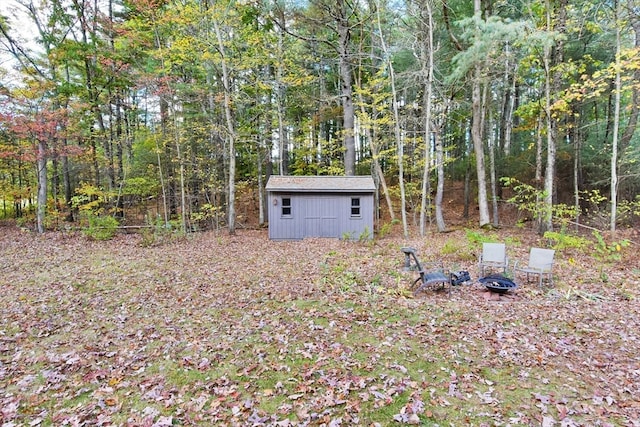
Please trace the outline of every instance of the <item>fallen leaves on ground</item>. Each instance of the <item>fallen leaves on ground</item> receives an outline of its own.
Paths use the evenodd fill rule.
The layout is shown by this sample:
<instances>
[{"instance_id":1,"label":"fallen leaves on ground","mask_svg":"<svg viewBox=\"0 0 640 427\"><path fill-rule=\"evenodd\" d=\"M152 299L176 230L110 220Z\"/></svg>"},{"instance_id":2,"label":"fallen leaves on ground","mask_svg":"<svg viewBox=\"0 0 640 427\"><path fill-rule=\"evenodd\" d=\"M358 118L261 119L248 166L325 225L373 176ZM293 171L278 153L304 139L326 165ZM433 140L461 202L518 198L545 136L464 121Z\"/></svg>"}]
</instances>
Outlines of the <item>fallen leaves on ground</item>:
<instances>
[{"instance_id":1,"label":"fallen leaves on ground","mask_svg":"<svg viewBox=\"0 0 640 427\"><path fill-rule=\"evenodd\" d=\"M414 296L406 290L414 275L403 270L402 246L415 246L421 259L444 258L453 270L475 271L475 260L466 255L469 246L442 256L442 247L466 240L463 231L411 240L387 237L370 242L311 239L293 242L269 242L266 231L195 234L158 247L142 247L139 235L121 235L109 242L94 242L78 235L47 233L43 237L4 227L0 239L2 293L0 297L0 419L2 427L51 425L154 426L192 425L321 426L413 424L436 425L637 426L640 418L639 273L636 263L605 264L585 254L557 255L557 281L552 289L524 283L506 298L489 298L480 284L456 286L450 294L429 290ZM523 258L536 237L512 229L497 238L511 237L510 251Z\"/></svg>"}]
</instances>

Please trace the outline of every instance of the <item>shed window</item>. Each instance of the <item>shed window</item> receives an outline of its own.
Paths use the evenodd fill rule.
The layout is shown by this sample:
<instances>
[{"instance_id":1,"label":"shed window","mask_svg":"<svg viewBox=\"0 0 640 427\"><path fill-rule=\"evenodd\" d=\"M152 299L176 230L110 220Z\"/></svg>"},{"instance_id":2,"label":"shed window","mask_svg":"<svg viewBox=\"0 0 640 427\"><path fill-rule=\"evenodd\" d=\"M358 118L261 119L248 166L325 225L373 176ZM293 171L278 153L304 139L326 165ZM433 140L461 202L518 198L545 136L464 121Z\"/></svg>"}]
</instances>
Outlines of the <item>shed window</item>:
<instances>
[{"instance_id":1,"label":"shed window","mask_svg":"<svg viewBox=\"0 0 640 427\"><path fill-rule=\"evenodd\" d=\"M359 217L361 216L360 205L360 198L351 198L351 217Z\"/></svg>"},{"instance_id":2,"label":"shed window","mask_svg":"<svg viewBox=\"0 0 640 427\"><path fill-rule=\"evenodd\" d=\"M289 198L282 198L282 216L291 216L291 199Z\"/></svg>"}]
</instances>

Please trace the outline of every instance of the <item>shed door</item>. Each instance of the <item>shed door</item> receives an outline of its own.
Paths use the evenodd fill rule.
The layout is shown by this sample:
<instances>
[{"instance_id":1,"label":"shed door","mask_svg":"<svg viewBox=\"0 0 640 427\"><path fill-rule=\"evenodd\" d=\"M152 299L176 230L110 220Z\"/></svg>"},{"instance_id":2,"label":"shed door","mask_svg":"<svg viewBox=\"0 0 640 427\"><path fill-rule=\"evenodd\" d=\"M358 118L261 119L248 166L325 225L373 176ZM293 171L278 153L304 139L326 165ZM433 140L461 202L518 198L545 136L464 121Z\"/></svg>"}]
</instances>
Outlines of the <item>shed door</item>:
<instances>
[{"instance_id":1,"label":"shed door","mask_svg":"<svg viewBox=\"0 0 640 427\"><path fill-rule=\"evenodd\" d=\"M339 231L337 213L339 206L339 198L331 197L306 197L304 200L304 233L305 237L339 237Z\"/></svg>"}]
</instances>

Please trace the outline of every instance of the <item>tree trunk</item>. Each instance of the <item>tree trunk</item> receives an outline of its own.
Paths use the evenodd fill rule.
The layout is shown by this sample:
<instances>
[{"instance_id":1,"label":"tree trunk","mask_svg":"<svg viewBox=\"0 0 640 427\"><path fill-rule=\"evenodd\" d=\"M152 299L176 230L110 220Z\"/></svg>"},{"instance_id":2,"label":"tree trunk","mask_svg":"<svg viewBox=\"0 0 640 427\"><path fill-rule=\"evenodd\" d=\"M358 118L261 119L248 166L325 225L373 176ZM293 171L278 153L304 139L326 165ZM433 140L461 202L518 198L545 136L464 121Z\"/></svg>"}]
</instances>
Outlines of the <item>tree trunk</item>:
<instances>
[{"instance_id":1,"label":"tree trunk","mask_svg":"<svg viewBox=\"0 0 640 427\"><path fill-rule=\"evenodd\" d=\"M498 200L497 189L496 166L496 162L495 158L497 150L495 132L492 114L490 108L489 113L489 127L488 131L489 141L488 148L489 152L490 170L490 182L493 217L493 227L499 227L499 217Z\"/></svg>"},{"instance_id":2,"label":"tree trunk","mask_svg":"<svg viewBox=\"0 0 640 427\"><path fill-rule=\"evenodd\" d=\"M564 43L558 36L555 41L555 47L545 42L544 51L545 87L545 111L547 123L547 150L544 183L543 217L539 231L542 236L545 231L553 231L553 201L555 189L557 143L558 139L558 119L553 117L552 106L555 96L559 93L563 80L561 71L554 69L554 65L562 63ZM552 21L551 0L546 0L547 30L562 34L566 33L566 12L567 0L559 0L554 25Z\"/></svg>"},{"instance_id":3,"label":"tree trunk","mask_svg":"<svg viewBox=\"0 0 640 427\"><path fill-rule=\"evenodd\" d=\"M228 163L228 189L227 212L228 230L229 234L235 234L235 180L236 170L235 147L235 130L232 116L231 95L231 84L227 62L221 33L218 22L213 22L217 40L219 52L221 56L221 63L224 92L224 107L227 130L229 165Z\"/></svg>"},{"instance_id":4,"label":"tree trunk","mask_svg":"<svg viewBox=\"0 0 640 427\"><path fill-rule=\"evenodd\" d=\"M484 154L484 145L482 139L482 121L483 113L481 82L481 64L475 65L472 87L472 124L471 133L476 159L476 169L478 192L479 226L484 227L490 223L490 217L488 205L487 193L486 172ZM481 5L480 0L474 0L474 13L481 19Z\"/></svg>"},{"instance_id":5,"label":"tree trunk","mask_svg":"<svg viewBox=\"0 0 640 427\"><path fill-rule=\"evenodd\" d=\"M465 148L465 164L464 187L464 197L463 218L468 221L470 213L471 195L471 179L472 173L470 157L471 157L471 148L468 143L468 135L466 135L464 144Z\"/></svg>"},{"instance_id":6,"label":"tree trunk","mask_svg":"<svg viewBox=\"0 0 640 427\"><path fill-rule=\"evenodd\" d=\"M435 200L435 210L436 224L439 232L443 232L446 231L446 224L444 220L442 204L444 191L444 182L445 178L444 169L444 149L441 136L441 132L434 132L435 138L435 151L436 157L437 179L437 184Z\"/></svg>"},{"instance_id":7,"label":"tree trunk","mask_svg":"<svg viewBox=\"0 0 640 427\"><path fill-rule=\"evenodd\" d=\"M395 220L395 215L392 202L386 182L386 179L379 160L379 150L374 135L372 134L370 125L365 125L362 130L367 141L369 141L369 146L371 150L371 154L374 172L380 183L385 199L391 220ZM361 112L364 117L366 113L364 105L364 100L362 99L362 95L359 95Z\"/></svg>"},{"instance_id":8,"label":"tree trunk","mask_svg":"<svg viewBox=\"0 0 640 427\"><path fill-rule=\"evenodd\" d=\"M552 216L554 183L555 173L556 145L555 133L556 125L551 113L551 98L550 65L549 56L545 53L545 69L546 73L545 86L545 110L547 129L547 149L546 164L544 178L544 187L542 217L540 223L539 233L543 235L545 231L551 231L553 228Z\"/></svg>"},{"instance_id":9,"label":"tree trunk","mask_svg":"<svg viewBox=\"0 0 640 427\"><path fill-rule=\"evenodd\" d=\"M510 156L512 135L513 129L513 114L515 107L515 102L516 78L515 76L517 64L513 64L512 65L508 58L505 62L505 73L504 77L507 87L503 93L502 112L500 123L500 144L499 142L500 151L506 156ZM509 46L506 47L510 50Z\"/></svg>"},{"instance_id":10,"label":"tree trunk","mask_svg":"<svg viewBox=\"0 0 640 427\"><path fill-rule=\"evenodd\" d=\"M428 77L425 84L423 106L425 112L424 123L424 152L423 157L424 163L422 180L420 218L419 222L420 234L423 238L426 234L426 228L427 218L430 218L430 182L431 152L431 87L432 87Z\"/></svg>"},{"instance_id":11,"label":"tree trunk","mask_svg":"<svg viewBox=\"0 0 640 427\"><path fill-rule=\"evenodd\" d=\"M48 186L47 183L47 150L46 143L39 139L37 147L37 166L38 188L37 196L36 219L37 233L45 233L45 217L46 211Z\"/></svg>"},{"instance_id":12,"label":"tree trunk","mask_svg":"<svg viewBox=\"0 0 640 427\"><path fill-rule=\"evenodd\" d=\"M173 118L174 140L179 168L180 199L181 201L181 232L186 233L187 226L187 221L186 220L188 208L186 201L185 172L184 163L184 159L182 154L181 145L180 122L177 115L177 110L173 107Z\"/></svg>"},{"instance_id":13,"label":"tree trunk","mask_svg":"<svg viewBox=\"0 0 640 427\"><path fill-rule=\"evenodd\" d=\"M394 133L398 149L398 172L401 202L401 213L404 237L408 238L408 228L406 212L406 200L403 171L404 167L403 143L400 126L400 120L396 87L395 82L395 71L388 52L381 26L379 12L380 8L378 7L377 23L381 46L387 60L387 67L389 74L391 88L392 102L392 109L394 120Z\"/></svg>"},{"instance_id":14,"label":"tree trunk","mask_svg":"<svg viewBox=\"0 0 640 427\"><path fill-rule=\"evenodd\" d=\"M260 139L258 139L256 148L257 152L257 187L258 197L259 219L259 225L262 226L265 224L265 207L266 203L264 193L262 155L261 149L263 144L261 143Z\"/></svg>"},{"instance_id":15,"label":"tree trunk","mask_svg":"<svg viewBox=\"0 0 640 427\"><path fill-rule=\"evenodd\" d=\"M573 189L575 217L576 224L579 224L581 220L580 197L580 171L582 138L581 133L579 130L579 123L576 123L573 129L573 136L570 141L573 141L574 152L573 171Z\"/></svg>"},{"instance_id":16,"label":"tree trunk","mask_svg":"<svg viewBox=\"0 0 640 427\"><path fill-rule=\"evenodd\" d=\"M120 94L120 90L118 88L116 92L117 93L115 103L115 149L116 173L118 193L118 197L116 203L116 215L121 218L124 218L124 199L122 195L122 190L125 178L124 172L123 145L124 134L123 129L123 98Z\"/></svg>"},{"instance_id":17,"label":"tree trunk","mask_svg":"<svg viewBox=\"0 0 640 427\"><path fill-rule=\"evenodd\" d=\"M425 80L423 100L424 116L424 165L422 183L422 192L420 222L420 233L423 238L426 234L426 219L430 211L430 173L431 161L430 157L431 151L432 119L432 99L434 66L433 17L431 0L428 0L422 5L426 11L426 26L424 23L425 19L421 19L422 25L422 31L426 37L426 43L421 43L422 69L422 73ZM441 203L443 194L439 194L440 199L436 194L436 217L438 229L441 232L445 231L445 227ZM441 179L444 175L441 176L440 172L443 167L441 156L436 162L438 170L438 177L437 192L440 193L443 186ZM438 149L442 150L442 145L437 135L436 138L436 157L438 157Z\"/></svg>"},{"instance_id":18,"label":"tree trunk","mask_svg":"<svg viewBox=\"0 0 640 427\"><path fill-rule=\"evenodd\" d=\"M611 186L610 201L611 205L610 222L610 230L613 234L616 230L617 212L618 171L618 138L620 114L621 93L621 76L620 67L621 43L619 17L619 4L617 0L614 3L614 8L616 28L616 43L615 62L616 66L615 81L614 121L613 126L612 151L611 158Z\"/></svg>"},{"instance_id":19,"label":"tree trunk","mask_svg":"<svg viewBox=\"0 0 640 427\"><path fill-rule=\"evenodd\" d=\"M343 110L343 128L344 146L345 150L344 155L344 162L345 176L355 175L355 163L356 159L354 130L355 114L352 94L353 90L352 77L351 56L349 52L349 47L351 35L351 29L346 8L348 4L343 0L339 0L337 6L339 13L337 21L337 25L339 40L338 47L339 53L339 69L341 81L341 99Z\"/></svg>"},{"instance_id":20,"label":"tree trunk","mask_svg":"<svg viewBox=\"0 0 640 427\"><path fill-rule=\"evenodd\" d=\"M484 146L481 133L482 107L481 103L480 70L476 68L476 74L474 78L472 90L472 113L473 117L471 130L473 145L476 157L476 169L478 192L479 223L480 227L487 226L490 222L490 216L488 206L487 190L485 161L484 156Z\"/></svg>"},{"instance_id":21,"label":"tree trunk","mask_svg":"<svg viewBox=\"0 0 640 427\"><path fill-rule=\"evenodd\" d=\"M279 16L281 22L278 26L277 37L277 49L278 61L276 65L275 85L276 103L276 108L278 123L278 143L279 165L279 171L280 175L284 175L288 174L288 147L285 130L285 110L284 106L285 100L285 88L283 78L284 74L283 45L284 29L286 25L284 13Z\"/></svg>"},{"instance_id":22,"label":"tree trunk","mask_svg":"<svg viewBox=\"0 0 640 427\"><path fill-rule=\"evenodd\" d=\"M70 222L74 220L72 202L72 198L71 177L68 156L64 155L62 158L62 165L63 183L65 199L65 204L68 210L68 213L65 219L66 221ZM67 145L67 141L65 137L64 142L65 146Z\"/></svg>"}]
</instances>

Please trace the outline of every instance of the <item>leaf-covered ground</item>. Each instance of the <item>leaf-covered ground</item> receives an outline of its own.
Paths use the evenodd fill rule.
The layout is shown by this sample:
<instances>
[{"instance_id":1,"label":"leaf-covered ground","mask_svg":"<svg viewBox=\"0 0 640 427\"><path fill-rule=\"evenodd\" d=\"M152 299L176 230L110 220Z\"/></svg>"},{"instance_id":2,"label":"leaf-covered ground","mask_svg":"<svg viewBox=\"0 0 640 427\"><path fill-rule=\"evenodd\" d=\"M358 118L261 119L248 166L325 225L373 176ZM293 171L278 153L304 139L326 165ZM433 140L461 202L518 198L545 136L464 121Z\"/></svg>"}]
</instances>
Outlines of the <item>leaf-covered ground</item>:
<instances>
[{"instance_id":1,"label":"leaf-covered ground","mask_svg":"<svg viewBox=\"0 0 640 427\"><path fill-rule=\"evenodd\" d=\"M560 251L557 255L555 284L542 290L517 278L518 290L499 300L476 283L452 288L452 293L430 290L413 297L406 289L414 273L403 271L402 246L415 246L422 261L442 258L451 270L468 269L477 280L478 237L507 242L511 259L524 259L530 245L547 245L531 233L514 229L488 233L458 231L409 240L385 236L372 242L349 242L327 239L281 242L268 241L267 231L241 231L236 235L201 233L158 246L145 247L140 235L119 235L109 242L94 242L80 235L50 233L40 236L3 226L0 230L0 426L68 425L137 426L199 425L258 426L435 425L640 426L640 276L636 243L624 249L621 262L589 248Z\"/></svg>"}]
</instances>

